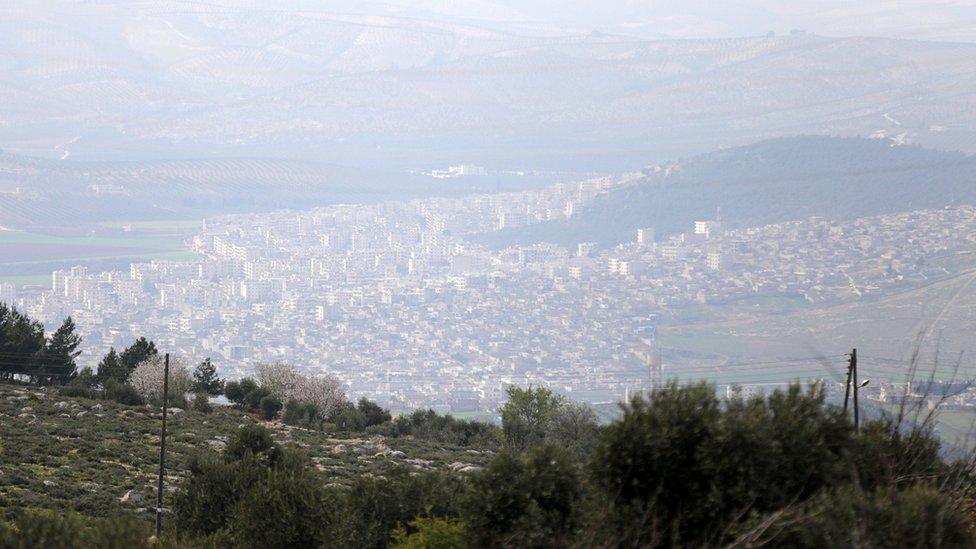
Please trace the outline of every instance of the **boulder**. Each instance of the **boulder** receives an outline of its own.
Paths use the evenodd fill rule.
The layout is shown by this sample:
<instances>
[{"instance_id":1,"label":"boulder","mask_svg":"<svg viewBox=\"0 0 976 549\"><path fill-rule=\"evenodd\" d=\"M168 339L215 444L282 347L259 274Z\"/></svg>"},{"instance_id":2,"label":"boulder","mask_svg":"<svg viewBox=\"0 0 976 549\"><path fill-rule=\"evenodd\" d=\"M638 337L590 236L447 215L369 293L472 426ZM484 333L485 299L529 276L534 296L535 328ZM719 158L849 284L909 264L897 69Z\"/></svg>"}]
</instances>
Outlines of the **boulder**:
<instances>
[{"instance_id":1,"label":"boulder","mask_svg":"<svg viewBox=\"0 0 976 549\"><path fill-rule=\"evenodd\" d=\"M120 498L120 502L125 503L138 503L144 498L138 491L134 490L129 490Z\"/></svg>"}]
</instances>

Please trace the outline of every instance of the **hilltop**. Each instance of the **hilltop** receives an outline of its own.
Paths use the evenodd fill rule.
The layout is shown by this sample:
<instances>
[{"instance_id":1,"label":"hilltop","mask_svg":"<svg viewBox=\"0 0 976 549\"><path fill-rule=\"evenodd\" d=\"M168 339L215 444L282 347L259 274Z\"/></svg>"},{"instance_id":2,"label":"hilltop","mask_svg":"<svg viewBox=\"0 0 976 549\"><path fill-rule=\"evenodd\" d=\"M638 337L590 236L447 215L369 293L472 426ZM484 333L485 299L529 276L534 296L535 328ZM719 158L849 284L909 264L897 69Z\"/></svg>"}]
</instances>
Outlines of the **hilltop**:
<instances>
[{"instance_id":1,"label":"hilltop","mask_svg":"<svg viewBox=\"0 0 976 549\"><path fill-rule=\"evenodd\" d=\"M542 242L551 242L571 246L580 241L596 241L606 246L633 240L637 228L654 227L658 238L689 231L694 221L715 218L718 208L726 228L748 227L816 216L838 221L874 215L976 202L976 158L961 153L940 151L913 146L894 146L886 140L808 136L763 141L752 145L703 154L648 171L640 182L610 191L569 219L481 234L476 239L495 247Z\"/></svg>"}]
</instances>

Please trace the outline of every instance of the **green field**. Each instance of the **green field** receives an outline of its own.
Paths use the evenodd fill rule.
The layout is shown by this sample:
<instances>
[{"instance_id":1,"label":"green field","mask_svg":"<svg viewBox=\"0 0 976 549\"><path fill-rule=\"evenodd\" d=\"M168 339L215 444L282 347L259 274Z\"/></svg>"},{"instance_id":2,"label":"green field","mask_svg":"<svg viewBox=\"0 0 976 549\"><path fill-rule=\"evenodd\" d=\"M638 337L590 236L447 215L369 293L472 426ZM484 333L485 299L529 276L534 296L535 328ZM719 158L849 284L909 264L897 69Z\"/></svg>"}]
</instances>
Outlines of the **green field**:
<instances>
[{"instance_id":1,"label":"green field","mask_svg":"<svg viewBox=\"0 0 976 549\"><path fill-rule=\"evenodd\" d=\"M158 260L184 261L194 258L185 245L186 239L200 228L200 221L175 220L171 221L131 222L119 221L83 228L71 234L49 233L42 231L0 231L0 281L18 284L49 284L51 271L81 265L93 271L125 270L131 262Z\"/></svg>"}]
</instances>

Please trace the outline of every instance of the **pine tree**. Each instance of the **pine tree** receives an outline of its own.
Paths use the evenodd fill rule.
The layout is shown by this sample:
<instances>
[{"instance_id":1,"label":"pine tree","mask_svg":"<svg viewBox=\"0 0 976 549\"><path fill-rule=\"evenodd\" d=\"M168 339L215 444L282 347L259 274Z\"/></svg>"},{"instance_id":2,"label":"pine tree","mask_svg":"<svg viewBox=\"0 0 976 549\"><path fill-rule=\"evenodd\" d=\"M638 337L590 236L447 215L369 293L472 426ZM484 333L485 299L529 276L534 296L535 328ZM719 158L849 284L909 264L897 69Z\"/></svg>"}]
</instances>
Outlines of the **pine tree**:
<instances>
[{"instance_id":1,"label":"pine tree","mask_svg":"<svg viewBox=\"0 0 976 549\"><path fill-rule=\"evenodd\" d=\"M125 373L125 379L119 381L124 381L128 379L129 374L141 363L147 359L158 354L155 344L144 337L141 337L128 348L123 351L119 356L119 361Z\"/></svg>"},{"instance_id":2,"label":"pine tree","mask_svg":"<svg viewBox=\"0 0 976 549\"><path fill-rule=\"evenodd\" d=\"M97 366L96 377L102 384L110 378L120 383L126 382L128 377L128 372L121 363L119 355L113 346Z\"/></svg>"},{"instance_id":3,"label":"pine tree","mask_svg":"<svg viewBox=\"0 0 976 549\"><path fill-rule=\"evenodd\" d=\"M46 346L38 361L36 380L41 383L66 383L77 375L77 366L75 360L81 353L78 349L83 339L75 333L76 327L70 315L64 321L60 327L55 331L47 342Z\"/></svg>"},{"instance_id":4,"label":"pine tree","mask_svg":"<svg viewBox=\"0 0 976 549\"><path fill-rule=\"evenodd\" d=\"M216 369L209 356L197 366L193 373L194 385L196 391L205 393L214 396L222 394L224 389L224 381L220 379L217 375Z\"/></svg>"}]
</instances>

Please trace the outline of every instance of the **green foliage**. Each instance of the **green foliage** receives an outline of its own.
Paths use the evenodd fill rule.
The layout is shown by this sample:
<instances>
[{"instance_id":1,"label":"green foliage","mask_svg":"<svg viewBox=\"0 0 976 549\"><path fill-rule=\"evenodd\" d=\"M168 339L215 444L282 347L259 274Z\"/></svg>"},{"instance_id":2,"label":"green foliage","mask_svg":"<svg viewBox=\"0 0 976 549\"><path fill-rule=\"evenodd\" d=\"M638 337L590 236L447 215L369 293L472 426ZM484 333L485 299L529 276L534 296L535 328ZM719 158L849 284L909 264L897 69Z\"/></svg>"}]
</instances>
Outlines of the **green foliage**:
<instances>
[{"instance_id":1,"label":"green foliage","mask_svg":"<svg viewBox=\"0 0 976 549\"><path fill-rule=\"evenodd\" d=\"M122 517L109 520L86 521L81 515L74 513L65 514L47 511L37 512L20 511L13 522L8 524L0 523L0 547L7 549L126 549L134 547L148 546L149 529L146 524L131 517Z\"/></svg>"},{"instance_id":2,"label":"green foliage","mask_svg":"<svg viewBox=\"0 0 976 549\"><path fill-rule=\"evenodd\" d=\"M121 404L132 405L141 405L146 404L134 387L126 383L121 383L111 378L104 383L103 398L115 401Z\"/></svg>"},{"instance_id":3,"label":"green foliage","mask_svg":"<svg viewBox=\"0 0 976 549\"><path fill-rule=\"evenodd\" d=\"M836 408L824 407L819 392L802 393L798 385L775 393L767 399L731 400L723 409L712 386L704 383L683 387L672 383L652 395L649 401L637 397L625 408L623 418L605 429L591 463L594 482L612 504L611 516L617 520L617 536L636 536L643 544L654 538L671 543L721 543L725 527L747 512L768 512L807 498L823 488L849 480L854 465L848 461L854 440L851 426Z\"/></svg>"},{"instance_id":4,"label":"green foliage","mask_svg":"<svg viewBox=\"0 0 976 549\"><path fill-rule=\"evenodd\" d=\"M282 422L288 425L310 429L320 429L322 422L319 418L318 410L315 405L311 403L304 403L295 399L289 399L284 408L284 412L282 418Z\"/></svg>"},{"instance_id":5,"label":"green foliage","mask_svg":"<svg viewBox=\"0 0 976 549\"><path fill-rule=\"evenodd\" d=\"M283 470L271 472L249 489L240 504L231 526L238 547L262 549L270 547L316 547L333 546L333 526L338 508L335 495L324 488L323 480L306 471Z\"/></svg>"},{"instance_id":6,"label":"green foliage","mask_svg":"<svg viewBox=\"0 0 976 549\"><path fill-rule=\"evenodd\" d=\"M365 398L361 398L356 405L346 401L336 409L328 418L328 422L334 424L339 431L346 431L361 432L370 427L390 421L392 417L389 412L381 407L376 403Z\"/></svg>"},{"instance_id":7,"label":"green foliage","mask_svg":"<svg viewBox=\"0 0 976 549\"><path fill-rule=\"evenodd\" d=\"M850 547L975 547L976 539L972 517L967 515L966 510L954 505L949 496L928 485L918 484L902 490L886 487L874 492L866 492L854 489L845 489L835 493L826 492L807 503L765 523L758 519L743 527L739 539L755 546L760 545L789 548Z\"/></svg>"},{"instance_id":8,"label":"green foliage","mask_svg":"<svg viewBox=\"0 0 976 549\"><path fill-rule=\"evenodd\" d=\"M269 395L261 398L259 406L262 418L266 420L274 419L282 408L282 402L273 396Z\"/></svg>"},{"instance_id":9,"label":"green foliage","mask_svg":"<svg viewBox=\"0 0 976 549\"><path fill-rule=\"evenodd\" d=\"M129 371L125 369L114 347L112 347L102 359L99 364L96 371L96 377L104 383L107 379L112 379L119 383L125 383L128 379Z\"/></svg>"},{"instance_id":10,"label":"green foliage","mask_svg":"<svg viewBox=\"0 0 976 549\"><path fill-rule=\"evenodd\" d=\"M209 401L209 395L205 392L197 392L194 396L192 404L192 409L197 412L205 414L209 414L213 412L213 408Z\"/></svg>"},{"instance_id":11,"label":"green foliage","mask_svg":"<svg viewBox=\"0 0 976 549\"><path fill-rule=\"evenodd\" d=\"M409 528L398 528L394 533L392 546L396 549L464 549L468 548L466 527L462 521L438 517L420 516L408 523Z\"/></svg>"},{"instance_id":12,"label":"green foliage","mask_svg":"<svg viewBox=\"0 0 976 549\"><path fill-rule=\"evenodd\" d=\"M485 470L473 477L464 508L463 517L469 531L472 544L477 547L541 547L566 545L571 539L577 519L576 513L582 494L578 471L569 454L553 446L539 446L526 455L509 452L500 453Z\"/></svg>"},{"instance_id":13,"label":"green foliage","mask_svg":"<svg viewBox=\"0 0 976 549\"><path fill-rule=\"evenodd\" d=\"M387 423L369 429L370 433L394 437L411 437L421 440L483 448L495 448L499 445L500 433L498 427L487 423L474 421L460 420L450 415L441 415L432 410L418 410Z\"/></svg>"},{"instance_id":14,"label":"green foliage","mask_svg":"<svg viewBox=\"0 0 976 549\"><path fill-rule=\"evenodd\" d=\"M229 461L240 461L248 454L262 459L269 463L275 463L280 458L282 451L281 446L273 440L269 431L261 425L249 424L240 428L229 442L224 450L224 456Z\"/></svg>"},{"instance_id":15,"label":"green foliage","mask_svg":"<svg viewBox=\"0 0 976 549\"><path fill-rule=\"evenodd\" d=\"M455 517L459 514L460 496L464 491L463 481L456 476L437 473L411 474L392 474L385 478L370 478L364 477L357 479L345 495L341 521L337 527L340 545L370 548L385 548L389 542L392 531L423 513L432 513L438 516Z\"/></svg>"},{"instance_id":16,"label":"green foliage","mask_svg":"<svg viewBox=\"0 0 976 549\"><path fill-rule=\"evenodd\" d=\"M222 394L224 390L224 381L219 378L217 374L216 368L212 363L211 359L208 357L195 368L192 375L193 381L194 391L203 392L209 395L214 396Z\"/></svg>"},{"instance_id":17,"label":"green foliage","mask_svg":"<svg viewBox=\"0 0 976 549\"><path fill-rule=\"evenodd\" d=\"M0 381L10 381L16 373L30 376L33 382L46 384L66 382L73 376L75 370L74 359L77 355L75 349L79 340L75 341L73 334L74 326L69 317L57 334L56 350L67 352L64 356L47 356L49 344L45 337L43 325L39 322L0 302L0 354L6 358L0 365Z\"/></svg>"},{"instance_id":18,"label":"green foliage","mask_svg":"<svg viewBox=\"0 0 976 549\"><path fill-rule=\"evenodd\" d=\"M261 387L257 387L246 394L243 404L244 409L253 412L261 411L261 400L272 395L267 388Z\"/></svg>"},{"instance_id":19,"label":"green foliage","mask_svg":"<svg viewBox=\"0 0 976 549\"><path fill-rule=\"evenodd\" d=\"M122 352L119 356L119 362L124 372L126 377L123 381L127 380L129 374L141 363L147 359L158 354L158 350L153 342L148 340L144 337L140 337L129 347Z\"/></svg>"},{"instance_id":20,"label":"green foliage","mask_svg":"<svg viewBox=\"0 0 976 549\"><path fill-rule=\"evenodd\" d=\"M586 456L595 448L598 429L596 414L586 405L572 402L546 388L527 389L511 386L507 391L509 399L502 409L502 427L506 448L515 451L524 451L543 444L551 444L566 448L581 458Z\"/></svg>"},{"instance_id":21,"label":"green foliage","mask_svg":"<svg viewBox=\"0 0 976 549\"><path fill-rule=\"evenodd\" d=\"M37 374L31 377L35 383L44 384L65 384L77 375L77 368L75 360L81 353L78 349L83 339L75 333L76 326L70 316L64 320L62 324L52 335L38 358Z\"/></svg>"},{"instance_id":22,"label":"green foliage","mask_svg":"<svg viewBox=\"0 0 976 549\"><path fill-rule=\"evenodd\" d=\"M257 382L250 378L245 377L238 381L229 381L225 383L224 390L225 396L233 403L240 407L244 408L246 399L249 394L258 388ZM260 398L257 399L259 403Z\"/></svg>"}]
</instances>

